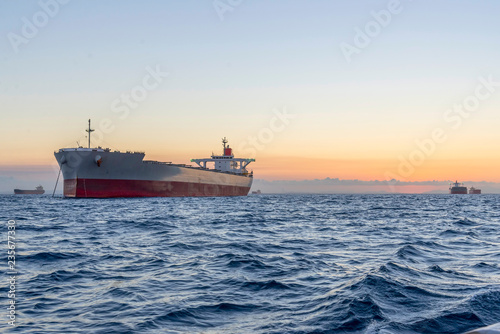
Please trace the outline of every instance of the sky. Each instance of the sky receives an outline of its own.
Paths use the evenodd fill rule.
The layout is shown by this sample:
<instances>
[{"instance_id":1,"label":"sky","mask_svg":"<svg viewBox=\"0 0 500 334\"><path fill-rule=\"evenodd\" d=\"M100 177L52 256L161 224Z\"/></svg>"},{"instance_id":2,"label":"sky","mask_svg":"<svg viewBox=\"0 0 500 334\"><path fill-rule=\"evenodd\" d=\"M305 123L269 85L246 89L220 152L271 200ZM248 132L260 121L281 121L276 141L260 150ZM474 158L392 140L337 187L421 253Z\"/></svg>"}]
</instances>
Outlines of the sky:
<instances>
[{"instance_id":1,"label":"sky","mask_svg":"<svg viewBox=\"0 0 500 334\"><path fill-rule=\"evenodd\" d=\"M500 140L500 86L499 1L487 1L321 1L290 0L108 1L55 0L23 1L4 0L0 2L0 106L1 110L0 191L27 180L29 171L55 179L58 168L52 152L63 147L87 146L84 129L90 117L94 129L92 145L116 149L146 151L146 159L187 163L192 158L202 158L220 150L222 137L227 137L237 156L256 158L252 166L256 178L267 181L336 178L340 179L421 181L430 180L460 180L500 182L498 147Z\"/></svg>"}]
</instances>

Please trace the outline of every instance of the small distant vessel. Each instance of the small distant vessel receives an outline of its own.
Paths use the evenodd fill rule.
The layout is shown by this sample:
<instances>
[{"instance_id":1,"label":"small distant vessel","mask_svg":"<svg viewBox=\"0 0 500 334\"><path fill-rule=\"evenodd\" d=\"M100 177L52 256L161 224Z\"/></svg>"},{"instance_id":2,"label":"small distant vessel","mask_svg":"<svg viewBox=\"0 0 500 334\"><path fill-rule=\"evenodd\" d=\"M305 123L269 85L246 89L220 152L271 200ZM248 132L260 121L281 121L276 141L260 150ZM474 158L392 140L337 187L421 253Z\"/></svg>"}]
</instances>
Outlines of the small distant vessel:
<instances>
[{"instance_id":1,"label":"small distant vessel","mask_svg":"<svg viewBox=\"0 0 500 334\"><path fill-rule=\"evenodd\" d=\"M252 191L252 194L257 195L259 195L263 193L259 190L255 191Z\"/></svg>"},{"instance_id":2,"label":"small distant vessel","mask_svg":"<svg viewBox=\"0 0 500 334\"><path fill-rule=\"evenodd\" d=\"M471 187L469 190L469 194L481 194L481 189L476 189L478 188Z\"/></svg>"},{"instance_id":3,"label":"small distant vessel","mask_svg":"<svg viewBox=\"0 0 500 334\"><path fill-rule=\"evenodd\" d=\"M38 195L46 193L45 192L45 191L41 185L38 186L34 189L36 190L28 190L14 189L14 193L17 194L34 194Z\"/></svg>"},{"instance_id":4,"label":"small distant vessel","mask_svg":"<svg viewBox=\"0 0 500 334\"><path fill-rule=\"evenodd\" d=\"M452 194L468 194L467 187L462 183L458 183L458 181L454 182L456 183L451 184L449 190L451 195Z\"/></svg>"}]
</instances>

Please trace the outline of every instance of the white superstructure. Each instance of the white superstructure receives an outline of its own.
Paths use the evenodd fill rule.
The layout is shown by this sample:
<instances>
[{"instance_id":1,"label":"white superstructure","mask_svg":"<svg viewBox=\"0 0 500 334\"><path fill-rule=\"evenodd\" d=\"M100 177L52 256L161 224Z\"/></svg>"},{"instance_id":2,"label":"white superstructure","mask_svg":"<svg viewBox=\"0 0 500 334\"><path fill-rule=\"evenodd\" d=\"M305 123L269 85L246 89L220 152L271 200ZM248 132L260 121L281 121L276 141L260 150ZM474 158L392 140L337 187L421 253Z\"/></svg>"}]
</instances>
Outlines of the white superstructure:
<instances>
[{"instance_id":1,"label":"white superstructure","mask_svg":"<svg viewBox=\"0 0 500 334\"><path fill-rule=\"evenodd\" d=\"M250 174L246 168L251 162L255 162L255 159L235 158L232 152L232 148L229 147L227 139L225 137L222 139L223 147L223 155L216 155L212 154L211 158L197 159L191 159L191 163L192 162L196 163L201 168L207 169L207 163L214 163L214 169L219 171L245 175Z\"/></svg>"}]
</instances>

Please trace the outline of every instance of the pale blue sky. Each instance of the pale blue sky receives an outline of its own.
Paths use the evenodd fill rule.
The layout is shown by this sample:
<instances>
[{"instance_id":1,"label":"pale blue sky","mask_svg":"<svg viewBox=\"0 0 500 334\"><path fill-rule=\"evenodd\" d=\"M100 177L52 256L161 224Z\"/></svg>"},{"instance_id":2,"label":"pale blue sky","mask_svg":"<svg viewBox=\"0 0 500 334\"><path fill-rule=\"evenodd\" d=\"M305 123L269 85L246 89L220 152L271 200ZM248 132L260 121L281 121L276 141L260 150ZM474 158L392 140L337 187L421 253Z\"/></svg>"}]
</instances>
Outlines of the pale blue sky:
<instances>
[{"instance_id":1,"label":"pale blue sky","mask_svg":"<svg viewBox=\"0 0 500 334\"><path fill-rule=\"evenodd\" d=\"M496 1L401 1L403 9L362 54L354 57L354 62L348 66L342 56L338 45L343 41L352 42L355 26L361 27L371 19L370 12L386 8L388 1L244 1L231 12L226 12L224 21L220 21L211 1L82 1L74 0L61 7L59 13L26 45L21 45L19 54L14 54L6 37L6 32L20 32L22 16L29 18L40 9L37 1L2 1L0 5L1 16L2 92L19 93L102 91L117 89L116 84L131 74L125 72L157 62L163 63L176 75L176 87L188 89L247 87L302 85L307 84L330 84L334 82L377 80L442 80L449 83L468 75L495 70L495 60L500 56L500 47L497 41L499 26L498 15L500 4ZM50 73L51 85L46 84L46 74Z\"/></svg>"},{"instance_id":2,"label":"pale blue sky","mask_svg":"<svg viewBox=\"0 0 500 334\"><path fill-rule=\"evenodd\" d=\"M73 1L61 7L59 13L26 45L21 45L19 54L14 53L6 37L7 32L20 32L23 16L28 18L41 9L37 1L1 1L0 6L2 94L59 93L118 91L135 72L150 64L161 63L172 72L172 88L192 90L197 89L263 87L286 87L292 85L317 85L352 82L370 84L374 81L395 85L399 82L439 82L447 86L479 73L494 71L500 54L500 44L496 42L500 25L498 18L500 3L493 1L401 1L403 10L360 55L354 56L352 65L346 63L338 47L342 41L352 43L355 25L361 27L371 19L370 12L386 8L389 1L244 1L231 12L225 12L224 21L220 21L211 1Z\"/></svg>"}]
</instances>

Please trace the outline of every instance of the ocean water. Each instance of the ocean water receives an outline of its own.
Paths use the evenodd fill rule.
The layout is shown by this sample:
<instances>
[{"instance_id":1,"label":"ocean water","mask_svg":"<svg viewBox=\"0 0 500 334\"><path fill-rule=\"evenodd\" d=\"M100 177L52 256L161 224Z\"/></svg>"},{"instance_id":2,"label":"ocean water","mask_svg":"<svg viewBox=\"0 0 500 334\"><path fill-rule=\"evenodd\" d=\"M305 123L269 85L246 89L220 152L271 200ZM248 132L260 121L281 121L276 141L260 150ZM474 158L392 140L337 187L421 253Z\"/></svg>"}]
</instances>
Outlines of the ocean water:
<instances>
[{"instance_id":1,"label":"ocean water","mask_svg":"<svg viewBox=\"0 0 500 334\"><path fill-rule=\"evenodd\" d=\"M500 195L267 195L231 198L68 199L46 196L23 196L1 195L3 278L0 285L0 327L3 332L46 333L413 333L457 333L500 322ZM15 219L16 275L16 328L10 328L8 321L7 226L10 219Z\"/></svg>"}]
</instances>

